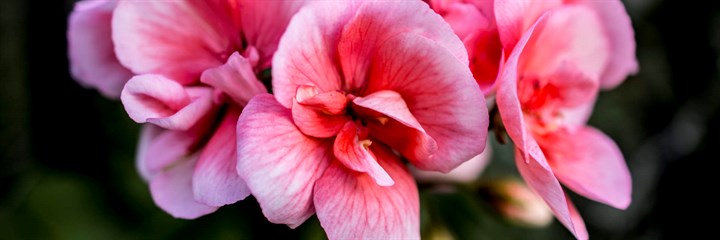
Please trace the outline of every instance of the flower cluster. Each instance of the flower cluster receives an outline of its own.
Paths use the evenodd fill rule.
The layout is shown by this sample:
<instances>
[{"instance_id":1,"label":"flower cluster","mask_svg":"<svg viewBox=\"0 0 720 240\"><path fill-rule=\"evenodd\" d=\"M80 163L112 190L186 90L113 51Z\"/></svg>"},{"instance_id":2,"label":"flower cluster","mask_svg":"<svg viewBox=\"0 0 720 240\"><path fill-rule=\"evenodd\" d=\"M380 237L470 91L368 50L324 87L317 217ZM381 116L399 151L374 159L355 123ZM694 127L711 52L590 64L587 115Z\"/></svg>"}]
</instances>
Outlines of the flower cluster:
<instances>
[{"instance_id":1,"label":"flower cluster","mask_svg":"<svg viewBox=\"0 0 720 240\"><path fill-rule=\"evenodd\" d=\"M472 158L481 162L469 173L475 176L489 158L485 148L490 118L487 107L497 109L502 123L491 126L506 131L515 144L517 168L531 189L545 201L557 218L580 240L588 237L582 220L559 183L583 196L622 209L630 204L631 180L621 152L611 139L586 124L599 90L613 88L637 70L632 25L620 1L563 0L543 1L440 0L370 1L233 0L119 1L85 0L77 3L69 20L68 39L72 73L80 84L96 89L109 98L120 98L131 120L144 124L138 148L137 169L148 183L154 202L173 217L194 219L253 195L268 220L295 228L315 214L330 239L359 238L420 238L419 193L411 170L418 178L430 172L450 172Z\"/></svg>"}]
</instances>

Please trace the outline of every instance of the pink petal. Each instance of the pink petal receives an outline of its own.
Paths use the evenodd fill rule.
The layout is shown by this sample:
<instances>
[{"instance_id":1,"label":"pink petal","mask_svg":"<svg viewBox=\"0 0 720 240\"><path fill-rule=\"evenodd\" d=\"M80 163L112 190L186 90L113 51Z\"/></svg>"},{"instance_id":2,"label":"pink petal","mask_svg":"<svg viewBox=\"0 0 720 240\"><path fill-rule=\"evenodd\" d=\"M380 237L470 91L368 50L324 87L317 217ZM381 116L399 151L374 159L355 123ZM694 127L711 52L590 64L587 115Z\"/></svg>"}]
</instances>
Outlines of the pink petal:
<instances>
[{"instance_id":1,"label":"pink petal","mask_svg":"<svg viewBox=\"0 0 720 240\"><path fill-rule=\"evenodd\" d=\"M494 1L495 16L501 41L506 52L506 55L510 51L515 48L515 44L519 42L522 36L540 18L540 16L548 10L562 6L564 0L545 0L541 1Z\"/></svg>"},{"instance_id":2,"label":"pink petal","mask_svg":"<svg viewBox=\"0 0 720 240\"><path fill-rule=\"evenodd\" d=\"M427 171L419 170L410 166L410 171L418 182L435 183L439 182L443 183L447 182L450 183L471 183L478 179L488 164L489 164L492 157L492 150L488 141L484 152L463 163L448 173L444 173L432 171Z\"/></svg>"},{"instance_id":3,"label":"pink petal","mask_svg":"<svg viewBox=\"0 0 720 240\"><path fill-rule=\"evenodd\" d=\"M192 152L192 148L201 138L198 130L204 130L206 126L197 126L189 131L176 131L163 129L151 124L145 124L141 132L141 136L138 145L137 158L137 167L142 177L146 180L151 179L165 168L173 164L179 160L187 156Z\"/></svg>"},{"instance_id":4,"label":"pink petal","mask_svg":"<svg viewBox=\"0 0 720 240\"><path fill-rule=\"evenodd\" d=\"M394 181L382 167L378 163L378 161L368 149L373 142L367 139L367 133L363 138L357 125L351 121L347 121L344 126L335 139L334 146L334 156L346 167L356 172L367 173L379 186L390 186L394 185Z\"/></svg>"},{"instance_id":5,"label":"pink petal","mask_svg":"<svg viewBox=\"0 0 720 240\"><path fill-rule=\"evenodd\" d=\"M362 87L367 76L372 60L371 56L390 38L404 32L411 32L425 37L451 53L465 67L468 63L468 55L461 42L447 23L424 3L419 1L383 2L364 1L357 11L354 17L345 24L338 46L339 60L344 73L345 87L350 90Z\"/></svg>"},{"instance_id":6,"label":"pink petal","mask_svg":"<svg viewBox=\"0 0 720 240\"><path fill-rule=\"evenodd\" d=\"M296 98L297 102L304 106L310 107L315 109L320 110L326 113L335 115L340 114L345 114L348 100L346 96L342 93L338 91L331 91L327 92L319 93L316 87L310 86L300 86L297 93Z\"/></svg>"},{"instance_id":7,"label":"pink petal","mask_svg":"<svg viewBox=\"0 0 720 240\"><path fill-rule=\"evenodd\" d=\"M496 103L506 130L518 149L521 149L525 159L529 160L531 156L536 159L544 159L544 155L535 141L527 130L528 125L525 122L523 109L521 107L518 94L518 75L523 74L518 72L518 65L519 59L526 45L535 32L536 28L539 29L545 24L547 18L542 15L534 25L530 27L518 42L507 59L502 69L498 78L496 99Z\"/></svg>"},{"instance_id":8,"label":"pink petal","mask_svg":"<svg viewBox=\"0 0 720 240\"><path fill-rule=\"evenodd\" d=\"M372 57L372 66L367 88L361 96L384 90L392 90L401 96L410 112L421 126L437 143L437 151L430 157L413 159L412 156L405 156L416 166L421 169L448 172L463 162L483 152L487 132L488 120L486 105L482 93L467 67L467 62L461 62L446 48L427 38L413 33L404 33L387 40Z\"/></svg>"},{"instance_id":9,"label":"pink petal","mask_svg":"<svg viewBox=\"0 0 720 240\"><path fill-rule=\"evenodd\" d=\"M237 103L241 106L245 106L251 98L257 94L267 92L266 88L256 77L251 61L238 53L234 52L225 64L215 68L209 69L202 74L201 81L222 91L233 99Z\"/></svg>"},{"instance_id":10,"label":"pink petal","mask_svg":"<svg viewBox=\"0 0 720 240\"><path fill-rule=\"evenodd\" d=\"M600 83L603 89L611 89L623 82L627 75L636 73L639 67L635 54L636 49L633 29L630 18L625 9L622 2L618 0L608 1L601 1L583 0L579 2L590 5L597 13L604 26L605 33L609 40L610 60L602 76Z\"/></svg>"},{"instance_id":11,"label":"pink petal","mask_svg":"<svg viewBox=\"0 0 720 240\"><path fill-rule=\"evenodd\" d=\"M446 22L451 26L454 31L462 41L472 34L484 28L495 25L495 20L493 10L493 1L480 0L474 1L457 1L435 0L428 1L432 9L441 15Z\"/></svg>"},{"instance_id":12,"label":"pink petal","mask_svg":"<svg viewBox=\"0 0 720 240\"><path fill-rule=\"evenodd\" d=\"M222 65L227 57L233 50L242 48L239 20L234 12L239 7L232 1L216 0L206 1L179 0L175 1L123 1L119 3L113 17L112 29L116 52L121 63L136 73L148 73L161 74L182 83L192 83L197 81L204 70Z\"/></svg>"},{"instance_id":13,"label":"pink petal","mask_svg":"<svg viewBox=\"0 0 720 240\"><path fill-rule=\"evenodd\" d=\"M414 180L397 156L385 147L373 144L371 150L377 158L379 163L395 181L395 185L388 187L379 186L369 175L354 173L335 160L318 181L315 187L314 202L317 209L317 216L329 239L420 239L419 195Z\"/></svg>"},{"instance_id":14,"label":"pink petal","mask_svg":"<svg viewBox=\"0 0 720 240\"><path fill-rule=\"evenodd\" d=\"M344 113L347 100L344 96L335 91L319 94L317 92L317 88L310 86L299 86L296 97L293 101L292 110L292 115L293 121L297 128L305 134L311 136L321 138L325 138L337 135L346 122L352 120Z\"/></svg>"},{"instance_id":15,"label":"pink petal","mask_svg":"<svg viewBox=\"0 0 720 240\"><path fill-rule=\"evenodd\" d=\"M241 20L242 28L242 32L249 46L257 48L260 54L260 61L259 66L261 70L270 67L272 56L276 51L280 38L285 31L288 24L296 12L305 4L305 0L295 0L291 1L283 0L267 0L263 1L249 0L242 0L240 3L239 13Z\"/></svg>"},{"instance_id":16,"label":"pink petal","mask_svg":"<svg viewBox=\"0 0 720 240\"><path fill-rule=\"evenodd\" d=\"M218 208L205 205L194 200L192 185L193 169L197 159L191 158L185 159L160 173L151 179L150 184L150 189L154 202L165 211L174 217L186 219L192 219L214 212Z\"/></svg>"},{"instance_id":17,"label":"pink petal","mask_svg":"<svg viewBox=\"0 0 720 240\"><path fill-rule=\"evenodd\" d=\"M601 132L593 128L585 127L575 131L561 130L542 139L540 143L547 155L550 164L555 174L561 182L574 191L593 200L599 201L620 209L625 209L630 204L632 187L630 174L621 152L615 143Z\"/></svg>"},{"instance_id":18,"label":"pink petal","mask_svg":"<svg viewBox=\"0 0 720 240\"><path fill-rule=\"evenodd\" d=\"M237 126L237 138L238 156L237 169L239 174L246 182L253 195L260 204L266 217L272 222L286 224L293 228L301 224L315 212L312 202L312 190L316 181L327 167L329 161L332 157L332 141L314 138L303 135L294 125L290 111L278 103L271 94L259 94L250 101L239 118Z\"/></svg>"},{"instance_id":19,"label":"pink petal","mask_svg":"<svg viewBox=\"0 0 720 240\"><path fill-rule=\"evenodd\" d=\"M568 5L548 12L544 25L537 28L523 50L520 65L525 78L538 77L542 79L548 78L564 65L571 65L579 72L598 82L609 60L609 51L607 37L603 31L601 21L591 8L581 5Z\"/></svg>"},{"instance_id":20,"label":"pink petal","mask_svg":"<svg viewBox=\"0 0 720 240\"><path fill-rule=\"evenodd\" d=\"M410 159L430 159L437 151L438 147L436 142L423 128L408 109L408 107L400 95L396 92L388 90L380 90L364 97L358 97L353 100L356 107L354 108L357 113L364 116L370 129L370 134L374 137L398 151L404 156ZM378 121L371 121L366 118L373 117Z\"/></svg>"},{"instance_id":21,"label":"pink petal","mask_svg":"<svg viewBox=\"0 0 720 240\"><path fill-rule=\"evenodd\" d=\"M564 192L561 186L543 156L529 160L523 159L523 156L528 156L516 149L515 154L515 161L519 171L525 181L548 205L559 221L579 239L587 239L587 233L584 224Z\"/></svg>"},{"instance_id":22,"label":"pink petal","mask_svg":"<svg viewBox=\"0 0 720 240\"><path fill-rule=\"evenodd\" d=\"M212 114L215 108L212 102L212 89L205 87L189 87L185 88L178 83L158 75L145 74L133 77L125 86L121 95L121 99L129 116L135 121L139 123L149 122L167 129L180 130L186 130L198 122L202 117Z\"/></svg>"},{"instance_id":23,"label":"pink petal","mask_svg":"<svg viewBox=\"0 0 720 240\"><path fill-rule=\"evenodd\" d=\"M113 1L86 1L77 2L74 9L69 18L67 35L68 41L68 54L70 62L71 73L78 82L86 87L98 89L105 96L111 98L118 98L125 83L132 77L132 73L118 62L114 51L114 47L111 36L111 24L112 14L117 2Z\"/></svg>"},{"instance_id":24,"label":"pink petal","mask_svg":"<svg viewBox=\"0 0 720 240\"><path fill-rule=\"evenodd\" d=\"M347 2L333 1L324 1L322 2L315 2L299 11L290 22L286 32L282 36L278 49L273 58L272 79L273 92L278 102L288 108L292 106L298 87L303 85L314 86L321 92L340 90L341 82L338 70L335 66L336 42L340 31L334 24L344 18L349 18L350 12L347 8L352 7Z\"/></svg>"},{"instance_id":25,"label":"pink petal","mask_svg":"<svg viewBox=\"0 0 720 240\"><path fill-rule=\"evenodd\" d=\"M202 151L199 156L197 165L195 167L193 178L193 190L195 199L199 202L212 206L220 206L234 203L249 196L250 191L243 180L239 176L236 169L237 164L236 143L236 124L241 110L230 107L219 126Z\"/></svg>"}]
</instances>

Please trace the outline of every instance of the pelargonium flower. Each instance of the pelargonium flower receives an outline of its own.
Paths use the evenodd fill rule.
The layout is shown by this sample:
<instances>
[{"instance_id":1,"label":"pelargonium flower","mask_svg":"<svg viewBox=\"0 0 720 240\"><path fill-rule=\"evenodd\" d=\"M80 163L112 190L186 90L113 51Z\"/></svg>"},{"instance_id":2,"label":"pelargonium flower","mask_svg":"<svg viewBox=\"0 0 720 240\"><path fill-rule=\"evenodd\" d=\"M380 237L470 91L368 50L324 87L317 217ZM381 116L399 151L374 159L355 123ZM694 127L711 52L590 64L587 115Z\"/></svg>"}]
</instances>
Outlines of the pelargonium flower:
<instances>
[{"instance_id":1,"label":"pelargonium flower","mask_svg":"<svg viewBox=\"0 0 720 240\"><path fill-rule=\"evenodd\" d=\"M340 1L311 3L295 15L282 38L273 62L273 95L260 94L249 102L237 123L238 155L237 169L270 221L296 227L315 213L330 238L419 238L419 209L417 188L402 159L421 169L447 172L483 151L488 126L487 111L482 93L469 71L467 54L461 42L446 23L424 3L417 1Z\"/></svg>"},{"instance_id":2,"label":"pelargonium flower","mask_svg":"<svg viewBox=\"0 0 720 240\"><path fill-rule=\"evenodd\" d=\"M580 195L622 209L626 208L631 200L631 182L630 175L622 155L615 143L601 132L586 125L600 86L613 86L630 72L631 65L617 66L618 56L627 56L627 52L619 51L617 46L629 46L633 43L620 42L610 34L603 24L619 24L611 29L632 29L629 22L621 21L627 18L620 2L607 2L608 6L573 4L549 10L529 27L513 46L498 79L497 88L497 105L507 132L516 144L516 161L519 171L527 182L547 203L559 220L580 240L588 237L583 221L561 187L560 182ZM501 38L505 46L506 39L513 39L514 26L531 22L527 17L532 17L536 6L531 4L496 2L495 9ZM608 16L626 16L615 23L603 17ZM618 12L599 14L595 8L612 9ZM623 59L625 63L635 63L635 58Z\"/></svg>"},{"instance_id":3,"label":"pelargonium flower","mask_svg":"<svg viewBox=\"0 0 720 240\"><path fill-rule=\"evenodd\" d=\"M132 77L132 72L120 64L116 57L112 40L111 22L114 9L118 1L90 0L84 0L76 3L73 12L69 15L67 36L68 40L68 54L70 62L70 70L75 80L83 86L96 89L109 98L118 98L125 83Z\"/></svg>"},{"instance_id":4,"label":"pelargonium flower","mask_svg":"<svg viewBox=\"0 0 720 240\"><path fill-rule=\"evenodd\" d=\"M138 152L138 167L144 178L150 182L150 190L157 205L175 217L194 218L212 212L220 206L236 202L248 196L249 191L235 170L236 153L235 128L237 119L248 100L258 93L267 91L256 75L269 67L280 37L292 16L302 5L303 1L207 1L179 0L175 1L122 1L118 3L112 19L112 36L117 56L121 63L138 75L129 80L122 91L121 99L130 117L138 123L149 123L143 131Z\"/></svg>"},{"instance_id":5,"label":"pelargonium flower","mask_svg":"<svg viewBox=\"0 0 720 240\"><path fill-rule=\"evenodd\" d=\"M619 85L628 75L637 71L638 65L635 56L635 44L629 16L627 15L621 2L617 0L604 1L582 0L507 1L479 0L430 0L431 7L442 16L452 26L454 31L463 41L468 51L470 59L470 67L481 88L488 94L493 93L502 55L508 56L520 38L525 32L538 18L544 12L555 9L580 6L588 9L601 21L597 27L608 41L608 51L612 54L601 73L600 84L602 88L609 89Z\"/></svg>"}]
</instances>

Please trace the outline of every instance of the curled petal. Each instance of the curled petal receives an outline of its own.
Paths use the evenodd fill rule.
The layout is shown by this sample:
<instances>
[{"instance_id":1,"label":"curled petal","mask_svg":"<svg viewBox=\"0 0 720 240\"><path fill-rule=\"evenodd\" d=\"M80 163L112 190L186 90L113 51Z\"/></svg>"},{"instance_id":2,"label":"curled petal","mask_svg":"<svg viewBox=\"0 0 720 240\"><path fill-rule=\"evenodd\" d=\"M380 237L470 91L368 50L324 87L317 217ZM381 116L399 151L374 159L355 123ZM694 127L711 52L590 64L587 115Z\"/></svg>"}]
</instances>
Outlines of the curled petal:
<instances>
[{"instance_id":1,"label":"curled petal","mask_svg":"<svg viewBox=\"0 0 720 240\"><path fill-rule=\"evenodd\" d=\"M203 117L210 114L215 110L212 100L212 89L204 87L189 87L185 88L179 84L173 81L158 75L151 75L147 74L133 77L125 86L121 95L121 99L126 110L131 118L135 121L139 123L149 122L167 129L178 130L186 130L194 125Z\"/></svg>"},{"instance_id":2,"label":"curled petal","mask_svg":"<svg viewBox=\"0 0 720 240\"><path fill-rule=\"evenodd\" d=\"M369 149L369 148L372 143L369 139L360 139L358 126L353 121L347 121L344 126L335 139L334 148L334 156L346 167L354 171L366 173L380 186L391 186L395 183L388 174L378 163L378 161Z\"/></svg>"},{"instance_id":3,"label":"curled petal","mask_svg":"<svg viewBox=\"0 0 720 240\"><path fill-rule=\"evenodd\" d=\"M224 65L211 69L206 70L201 77L202 82L221 90L241 106L245 106L251 98L257 94L267 92L265 87L257 78L253 69L251 59L245 58L235 51Z\"/></svg>"}]
</instances>

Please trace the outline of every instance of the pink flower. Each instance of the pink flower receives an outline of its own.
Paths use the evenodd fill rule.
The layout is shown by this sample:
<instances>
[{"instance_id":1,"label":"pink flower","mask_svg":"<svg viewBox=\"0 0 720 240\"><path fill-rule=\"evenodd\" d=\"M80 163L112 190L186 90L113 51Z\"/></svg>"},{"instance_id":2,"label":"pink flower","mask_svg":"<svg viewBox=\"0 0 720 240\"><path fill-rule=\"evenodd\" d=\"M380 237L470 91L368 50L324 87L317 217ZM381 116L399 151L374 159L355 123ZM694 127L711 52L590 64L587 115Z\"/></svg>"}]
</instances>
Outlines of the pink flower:
<instances>
[{"instance_id":1,"label":"pink flower","mask_svg":"<svg viewBox=\"0 0 720 240\"><path fill-rule=\"evenodd\" d=\"M503 46L513 46L498 79L497 88L497 104L508 133L516 145L516 161L519 171L526 181L547 203L558 219L580 239L588 238L583 221L561 187L560 182L572 190L588 198L622 209L630 204L631 182L630 175L621 153L613 141L599 131L585 125L590 114L600 86L610 87L616 84L636 68L634 57L622 60L627 65L617 66L618 57L628 57L627 48L617 46L634 46L631 38L621 41L608 30L606 24L614 24L611 30L623 29L631 31L622 36L632 36L632 28L621 4L613 1L571 4L555 8L549 8L543 4L551 4L551 1L512 3L502 1L494 5ZM532 19L541 13L540 9L550 9L536 21ZM516 28L522 29L522 36L516 35ZM616 16L610 21L606 16Z\"/></svg>"},{"instance_id":2,"label":"pink flower","mask_svg":"<svg viewBox=\"0 0 720 240\"><path fill-rule=\"evenodd\" d=\"M493 93L503 51L508 56L522 34L546 11L561 8L580 6L590 9L599 19L601 23L597 27L607 39L610 56L601 74L600 81L601 88L610 89L620 84L628 74L636 73L638 66L635 56L635 46L632 27L629 19L620 1L566 0L520 1L465 0L430 0L431 7L443 16L446 21L452 26L455 32L463 41L468 51L470 59L470 66L476 80L485 93Z\"/></svg>"},{"instance_id":3,"label":"pink flower","mask_svg":"<svg viewBox=\"0 0 720 240\"><path fill-rule=\"evenodd\" d=\"M114 45L111 38L111 19L117 2L99 0L95 1L85 0L76 3L75 7L69 18L67 35L68 41L68 53L72 74L78 83L86 87L97 89L108 98L118 98L124 85L133 74L118 62L114 50Z\"/></svg>"},{"instance_id":4,"label":"pink flower","mask_svg":"<svg viewBox=\"0 0 720 240\"><path fill-rule=\"evenodd\" d=\"M195 218L214 211L220 206L233 203L248 196L250 192L235 170L236 152L236 124L243 107L256 94L267 91L256 76L260 71L269 67L280 37L292 16L302 5L303 1L207 1L180 0L176 1L119 1L112 20L113 41L118 58L123 65L139 74L128 81L122 92L121 99L130 117L138 123L149 123L143 130L138 153L138 168L145 179L149 181L152 196L157 205L177 218Z\"/></svg>"},{"instance_id":5,"label":"pink flower","mask_svg":"<svg viewBox=\"0 0 720 240\"><path fill-rule=\"evenodd\" d=\"M371 1L329 1L309 5L295 15L282 38L273 62L273 95L261 94L251 100L238 121L238 170L270 221L296 227L315 213L330 239L353 238L389 239L419 238L419 209L417 187L398 154L420 169L446 172L483 151L488 121L484 99L467 66L467 54L461 42L442 19L420 1L375 2Z\"/></svg>"}]
</instances>

